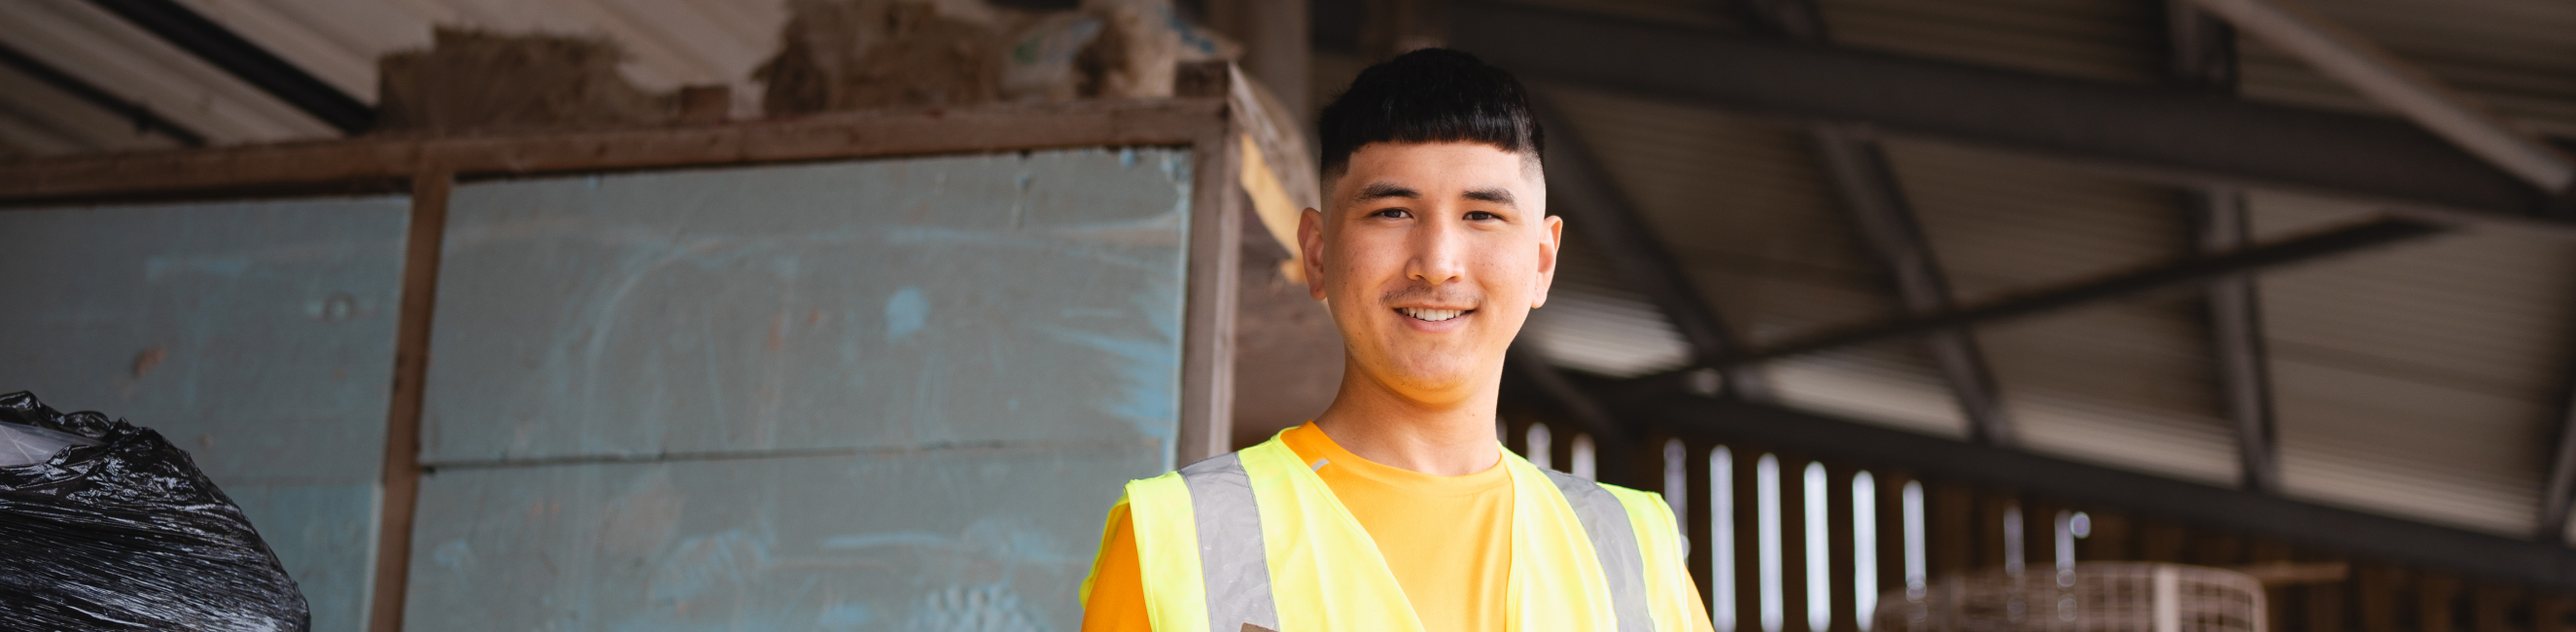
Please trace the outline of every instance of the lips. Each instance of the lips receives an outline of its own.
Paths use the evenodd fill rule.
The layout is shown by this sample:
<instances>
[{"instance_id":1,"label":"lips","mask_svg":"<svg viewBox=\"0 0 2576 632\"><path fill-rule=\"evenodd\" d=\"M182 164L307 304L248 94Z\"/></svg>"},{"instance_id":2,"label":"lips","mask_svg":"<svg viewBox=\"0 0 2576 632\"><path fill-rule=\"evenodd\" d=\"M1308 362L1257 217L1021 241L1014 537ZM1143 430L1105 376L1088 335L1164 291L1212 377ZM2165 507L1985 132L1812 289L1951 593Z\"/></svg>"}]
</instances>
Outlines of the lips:
<instances>
[{"instance_id":1,"label":"lips","mask_svg":"<svg viewBox=\"0 0 2576 632\"><path fill-rule=\"evenodd\" d=\"M1397 311L1411 318L1428 322L1442 322L1457 318L1473 311L1469 310L1414 308L1396 308Z\"/></svg>"}]
</instances>

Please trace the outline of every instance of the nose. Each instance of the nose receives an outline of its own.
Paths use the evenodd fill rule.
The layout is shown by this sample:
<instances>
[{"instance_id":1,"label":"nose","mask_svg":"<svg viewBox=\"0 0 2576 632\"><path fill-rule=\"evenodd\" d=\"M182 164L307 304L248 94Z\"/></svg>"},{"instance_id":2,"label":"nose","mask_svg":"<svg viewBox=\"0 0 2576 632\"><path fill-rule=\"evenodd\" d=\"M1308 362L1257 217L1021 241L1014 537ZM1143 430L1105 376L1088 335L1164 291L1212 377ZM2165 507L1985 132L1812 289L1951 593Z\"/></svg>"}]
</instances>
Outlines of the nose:
<instances>
[{"instance_id":1,"label":"nose","mask_svg":"<svg viewBox=\"0 0 2576 632\"><path fill-rule=\"evenodd\" d=\"M1443 217L1436 215L1421 223L1410 241L1412 251L1406 272L1408 277L1426 286L1437 287L1462 279L1464 273L1463 244L1464 237L1455 222L1443 221Z\"/></svg>"}]
</instances>

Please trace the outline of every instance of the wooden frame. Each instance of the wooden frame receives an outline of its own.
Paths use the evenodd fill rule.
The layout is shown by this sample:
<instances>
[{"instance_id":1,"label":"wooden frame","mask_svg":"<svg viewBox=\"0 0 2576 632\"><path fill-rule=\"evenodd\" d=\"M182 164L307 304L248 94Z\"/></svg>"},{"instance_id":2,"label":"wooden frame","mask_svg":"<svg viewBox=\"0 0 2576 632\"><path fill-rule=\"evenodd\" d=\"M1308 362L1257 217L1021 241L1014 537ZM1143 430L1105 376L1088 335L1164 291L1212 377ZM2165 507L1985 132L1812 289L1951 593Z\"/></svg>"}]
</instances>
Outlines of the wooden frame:
<instances>
[{"instance_id":1,"label":"wooden frame","mask_svg":"<svg viewBox=\"0 0 2576 632\"><path fill-rule=\"evenodd\" d=\"M419 480L420 418L449 188L458 180L662 168L718 167L783 162L1110 146L1187 146L1194 158L1184 321L1180 426L1173 456L1183 464L1229 451L1234 333L1242 217L1247 210L1240 176L1244 105L1226 97L1233 75L1202 72L1201 85L1184 85L1190 95L1175 99L841 113L789 119L687 126L452 137L385 137L241 147L0 161L0 208L159 198L212 199L355 190L409 190L413 208L405 247L396 348L369 629L381 632L400 630L409 568L412 525Z\"/></svg>"}]
</instances>

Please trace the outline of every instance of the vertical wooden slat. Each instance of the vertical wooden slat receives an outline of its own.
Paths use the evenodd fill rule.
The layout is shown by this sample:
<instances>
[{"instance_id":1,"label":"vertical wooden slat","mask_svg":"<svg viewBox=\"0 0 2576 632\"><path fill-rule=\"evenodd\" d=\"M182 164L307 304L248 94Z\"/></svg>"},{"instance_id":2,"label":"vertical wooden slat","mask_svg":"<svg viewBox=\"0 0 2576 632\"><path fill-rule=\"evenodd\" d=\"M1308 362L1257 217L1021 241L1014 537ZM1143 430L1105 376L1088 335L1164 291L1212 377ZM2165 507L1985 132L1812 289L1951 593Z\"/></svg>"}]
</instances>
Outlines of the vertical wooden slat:
<instances>
[{"instance_id":1,"label":"vertical wooden slat","mask_svg":"<svg viewBox=\"0 0 2576 632\"><path fill-rule=\"evenodd\" d=\"M1854 583L1856 564L1853 481L1857 469L1829 464L1827 469L1828 529L1830 560L1830 592L1832 599L1832 632L1858 632L1857 617L1867 615L1856 610L1858 592Z\"/></svg>"},{"instance_id":2,"label":"vertical wooden slat","mask_svg":"<svg viewBox=\"0 0 2576 632\"><path fill-rule=\"evenodd\" d=\"M2567 624L2567 618L2571 610L2576 610L2576 596L2562 593L2539 594L2534 598L2532 606L2533 620L2533 632L2569 632L2570 628Z\"/></svg>"},{"instance_id":3,"label":"vertical wooden slat","mask_svg":"<svg viewBox=\"0 0 2576 632\"><path fill-rule=\"evenodd\" d=\"M2357 578L2348 578L2345 582L2309 586L2300 588L2305 632L2347 632L2348 610L2349 597L2358 583ZM2308 555L2306 560L2324 562L2349 562L2338 554Z\"/></svg>"},{"instance_id":4,"label":"vertical wooden slat","mask_svg":"<svg viewBox=\"0 0 2576 632\"><path fill-rule=\"evenodd\" d=\"M2081 559L2105 561L2123 561L2137 559L2134 545L2134 529L2130 518L2120 512L2088 511L2090 534L2080 545L2082 549Z\"/></svg>"},{"instance_id":5,"label":"vertical wooden slat","mask_svg":"<svg viewBox=\"0 0 2576 632\"><path fill-rule=\"evenodd\" d=\"M1911 473L1900 471L1877 472L1879 567L1879 589L1882 594L1904 589L1906 580L1906 550L1903 494L1905 485L1917 481ZM1928 527L1929 517L1927 512L1926 521Z\"/></svg>"},{"instance_id":6,"label":"vertical wooden slat","mask_svg":"<svg viewBox=\"0 0 2576 632\"><path fill-rule=\"evenodd\" d=\"M1241 166L1240 137L1230 131L1196 139L1192 148L1194 165L1186 281L1180 426L1176 434L1174 465L1193 463L1231 450L1236 312L1239 307L1242 217L1249 213L1247 199L1237 183Z\"/></svg>"},{"instance_id":7,"label":"vertical wooden slat","mask_svg":"<svg viewBox=\"0 0 2576 632\"><path fill-rule=\"evenodd\" d=\"M2294 628L2293 620L2298 612L2292 607L2293 595L2292 587L2284 585L2267 585L2265 589L2266 613L2266 630L2286 632ZM2271 539L2253 539L2247 548L2247 561L2258 564L2265 563L2292 562L2295 558L2294 551L2288 544Z\"/></svg>"},{"instance_id":8,"label":"vertical wooden slat","mask_svg":"<svg viewBox=\"0 0 2576 632\"><path fill-rule=\"evenodd\" d=\"M1932 576L1937 577L1970 571L1977 566L1978 523L1975 490L1965 485L1944 481L1928 485L1931 522L1928 526L1932 549Z\"/></svg>"},{"instance_id":9,"label":"vertical wooden slat","mask_svg":"<svg viewBox=\"0 0 2576 632\"><path fill-rule=\"evenodd\" d=\"M2400 627L2398 607L2401 596L2399 583L2402 578L2398 569L2384 564L2371 563L2358 565L2356 586L2352 594L2357 608L2359 629L2363 632L2398 632Z\"/></svg>"},{"instance_id":10,"label":"vertical wooden slat","mask_svg":"<svg viewBox=\"0 0 2576 632\"><path fill-rule=\"evenodd\" d=\"M2415 587L2417 625L2418 632L2456 632L2456 602L2460 587L2460 581L2456 575L2439 572L2423 572L2418 574Z\"/></svg>"},{"instance_id":11,"label":"vertical wooden slat","mask_svg":"<svg viewBox=\"0 0 2576 632\"><path fill-rule=\"evenodd\" d=\"M2347 598L2357 580L2345 578L2337 583L2320 583L2316 586L2300 586L2297 593L2300 604L2300 628L2305 632L2348 632L2343 622L2349 622L2347 615ZM2310 562L2344 562L2342 555L2303 555L2303 560Z\"/></svg>"},{"instance_id":12,"label":"vertical wooden slat","mask_svg":"<svg viewBox=\"0 0 2576 632\"><path fill-rule=\"evenodd\" d=\"M2517 632L2512 620L2513 609L2525 601L2525 592L2518 586L2488 582L2481 582L2476 585L2473 597L2471 627L2471 632Z\"/></svg>"},{"instance_id":13,"label":"vertical wooden slat","mask_svg":"<svg viewBox=\"0 0 2576 632\"><path fill-rule=\"evenodd\" d=\"M412 178L411 213L406 239L397 331L394 374L383 459L383 492L368 627L373 632L397 632L401 630L419 478L420 419L424 395L424 381L436 287L453 174L435 161Z\"/></svg>"},{"instance_id":14,"label":"vertical wooden slat","mask_svg":"<svg viewBox=\"0 0 2576 632\"><path fill-rule=\"evenodd\" d=\"M1711 445L1695 445L1685 442L1682 458L1688 497L1688 506L1682 520L1688 529L1683 534L1692 543L1686 562L1704 596L1713 582L1715 556L1709 527L1713 520L1725 519L1713 513L1714 505L1710 486L1709 457ZM1659 440L1655 443L1658 455L1662 454L1663 441ZM1661 468L1658 468L1657 479L1660 486ZM1653 462L1662 463L1660 456Z\"/></svg>"},{"instance_id":15,"label":"vertical wooden slat","mask_svg":"<svg viewBox=\"0 0 2576 632\"><path fill-rule=\"evenodd\" d=\"M1760 630L1760 570L1758 564L1760 552L1759 532L1758 491L1756 472L1758 461L1766 452L1764 447L1735 443L1733 455L1736 509L1732 517L1736 525L1736 564L1733 570L1736 578L1737 630L1742 631Z\"/></svg>"},{"instance_id":16,"label":"vertical wooden slat","mask_svg":"<svg viewBox=\"0 0 2576 632\"><path fill-rule=\"evenodd\" d=\"M2053 579L2058 558L2055 546L2058 528L2057 515L2063 511L2069 511L2065 506L2042 498L2033 497L2024 499L2022 512L2025 524L2025 559L2034 578Z\"/></svg>"},{"instance_id":17,"label":"vertical wooden slat","mask_svg":"<svg viewBox=\"0 0 2576 632\"><path fill-rule=\"evenodd\" d=\"M2190 563L2205 566L2229 566L2245 563L2245 552L2244 539L2232 533L2204 530L2192 532L2189 542L2190 549L2188 559Z\"/></svg>"},{"instance_id":18,"label":"vertical wooden slat","mask_svg":"<svg viewBox=\"0 0 2576 632\"><path fill-rule=\"evenodd\" d=\"M2179 563L2184 561L2188 540L2186 531L2178 525L2158 521L2142 520L2138 527L2137 558L2144 561Z\"/></svg>"},{"instance_id":19,"label":"vertical wooden slat","mask_svg":"<svg viewBox=\"0 0 2576 632\"><path fill-rule=\"evenodd\" d=\"M1826 632L1812 629L1808 624L1807 610L1809 602L1807 556L1809 547L1822 544L1807 541L1807 531L1804 470L1809 459L1782 453L1779 459L1781 542L1783 630L1789 632Z\"/></svg>"},{"instance_id":20,"label":"vertical wooden slat","mask_svg":"<svg viewBox=\"0 0 2576 632\"><path fill-rule=\"evenodd\" d=\"M2010 492L1991 490L1981 490L1977 495L1977 535L1975 539L1979 547L1975 560L1974 568L2004 568L2008 556L2005 527L2006 510L2018 508L2018 495ZM2029 533L2025 530L2024 534L2025 540Z\"/></svg>"}]
</instances>

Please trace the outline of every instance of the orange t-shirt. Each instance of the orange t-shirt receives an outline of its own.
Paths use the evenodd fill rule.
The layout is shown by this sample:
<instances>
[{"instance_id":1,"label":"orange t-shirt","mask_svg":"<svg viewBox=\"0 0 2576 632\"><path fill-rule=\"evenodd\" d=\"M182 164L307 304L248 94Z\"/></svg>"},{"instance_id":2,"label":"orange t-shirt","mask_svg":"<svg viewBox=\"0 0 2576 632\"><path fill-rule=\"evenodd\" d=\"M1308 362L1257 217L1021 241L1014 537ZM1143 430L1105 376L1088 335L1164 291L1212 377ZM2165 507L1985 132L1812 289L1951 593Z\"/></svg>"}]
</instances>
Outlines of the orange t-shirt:
<instances>
[{"instance_id":1,"label":"orange t-shirt","mask_svg":"<svg viewBox=\"0 0 2576 632\"><path fill-rule=\"evenodd\" d=\"M1370 462L1341 448L1311 422L1284 432L1280 439L1311 467L1368 533L1423 624L1432 632L1502 630L1507 619L1507 588L1510 551L1512 490L1508 473L1499 462L1482 472L1454 477L1431 475ZM1096 561L1082 628L1086 632L1144 632L1150 630L1128 506L1121 501L1109 513L1110 526ZM1705 630L1705 614L1692 627Z\"/></svg>"}]
</instances>

